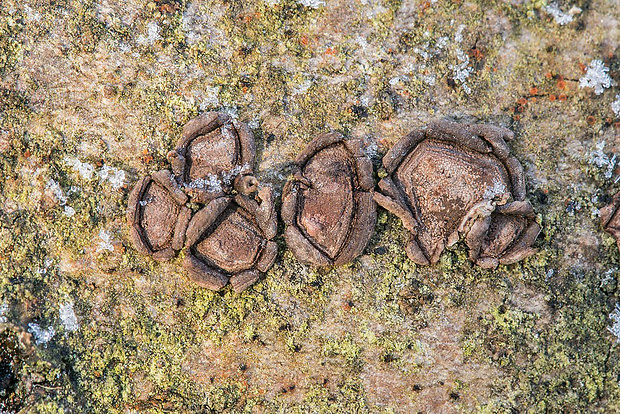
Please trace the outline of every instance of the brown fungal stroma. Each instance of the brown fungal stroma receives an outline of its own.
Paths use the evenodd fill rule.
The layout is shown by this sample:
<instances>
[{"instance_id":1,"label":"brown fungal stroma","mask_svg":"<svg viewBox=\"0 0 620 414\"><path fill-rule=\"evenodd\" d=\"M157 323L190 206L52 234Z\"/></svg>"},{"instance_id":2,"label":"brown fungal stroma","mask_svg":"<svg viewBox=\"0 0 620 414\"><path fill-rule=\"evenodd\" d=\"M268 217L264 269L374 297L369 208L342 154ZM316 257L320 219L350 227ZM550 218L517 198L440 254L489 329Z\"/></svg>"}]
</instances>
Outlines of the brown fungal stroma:
<instances>
[{"instance_id":1,"label":"brown fungal stroma","mask_svg":"<svg viewBox=\"0 0 620 414\"><path fill-rule=\"evenodd\" d=\"M286 225L285 238L288 246L299 260L305 263L319 265L337 265L349 262L362 253L372 234L376 221L376 207L372 197L374 182L372 175L372 165L362 152L360 140L345 140L341 134L335 132L318 135L296 159L297 169L283 191L282 218Z\"/></svg>"},{"instance_id":2,"label":"brown fungal stroma","mask_svg":"<svg viewBox=\"0 0 620 414\"><path fill-rule=\"evenodd\" d=\"M243 177L253 172L255 155L254 139L248 128L242 123L234 124L230 116L219 112L207 112L190 121L184 126L182 134L175 150L169 152L168 157L175 176L181 185L194 201L203 203L230 193L232 189L235 178L239 176ZM246 195L256 190L258 182L252 177L245 178L245 184L251 188L245 190Z\"/></svg>"},{"instance_id":3,"label":"brown fungal stroma","mask_svg":"<svg viewBox=\"0 0 620 414\"><path fill-rule=\"evenodd\" d=\"M221 197L214 200L195 214L188 226L186 243L187 249L184 265L189 272L191 278L200 285L215 290L222 288L230 281L235 291L241 291L259 279L259 272L265 272L273 265L277 252L277 244L271 240L276 235L277 225L271 188L265 187L259 190L258 201L240 193L232 197Z\"/></svg>"},{"instance_id":4,"label":"brown fungal stroma","mask_svg":"<svg viewBox=\"0 0 620 414\"><path fill-rule=\"evenodd\" d=\"M174 258L175 251L186 248L185 266L193 280L200 285L212 289L220 289L230 281L235 291L239 292L254 283L259 278L259 272L265 272L273 265L278 247L271 239L276 235L277 225L271 188L262 188L255 199L253 195L258 189L258 181L252 176L255 152L253 136L243 124L234 125L226 114L211 112L197 117L186 125L176 150L169 153L168 157L175 173L165 170L141 178L136 184L129 198L127 216L133 241L138 250L159 260ZM189 195L194 202L207 205L193 215L186 205Z\"/></svg>"},{"instance_id":5,"label":"brown fungal stroma","mask_svg":"<svg viewBox=\"0 0 620 414\"><path fill-rule=\"evenodd\" d=\"M155 173L151 176L142 177L135 185L129 197L129 203L127 213L127 220L131 227L131 235L135 246L141 253L150 255L157 260L167 260L175 256L175 250L179 250L184 246L185 233L192 211L186 207L187 197L180 189L168 170L163 170Z\"/></svg>"},{"instance_id":6,"label":"brown fungal stroma","mask_svg":"<svg viewBox=\"0 0 620 414\"><path fill-rule=\"evenodd\" d=\"M447 121L431 123L425 130L413 131L396 143L382 160L388 175L379 182L379 192L375 192L375 200L382 206L400 217L412 236L405 250L412 261L424 265L436 263L445 247L454 244L463 236L469 248L470 259L484 268L494 268L499 264L514 263L534 253L532 245L540 231L540 226L536 223L532 206L525 198L525 186L522 166L510 152L505 140L512 140L513 134L508 129L482 124L459 124Z\"/></svg>"},{"instance_id":7,"label":"brown fungal stroma","mask_svg":"<svg viewBox=\"0 0 620 414\"><path fill-rule=\"evenodd\" d=\"M604 207L600 209L600 215L601 223L605 231L613 235L617 242L618 247L620 248L620 215L618 212L620 205L620 191L613 196L611 203Z\"/></svg>"}]
</instances>

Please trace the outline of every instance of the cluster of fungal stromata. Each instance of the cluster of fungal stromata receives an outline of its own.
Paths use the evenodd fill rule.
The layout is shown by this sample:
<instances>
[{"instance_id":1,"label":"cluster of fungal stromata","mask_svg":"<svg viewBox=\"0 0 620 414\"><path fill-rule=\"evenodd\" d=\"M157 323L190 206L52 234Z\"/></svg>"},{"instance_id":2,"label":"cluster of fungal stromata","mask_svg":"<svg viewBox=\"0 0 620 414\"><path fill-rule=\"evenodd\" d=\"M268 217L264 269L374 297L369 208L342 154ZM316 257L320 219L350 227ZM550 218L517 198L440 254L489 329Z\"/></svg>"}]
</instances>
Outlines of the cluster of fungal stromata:
<instances>
[{"instance_id":1,"label":"cluster of fungal stromata","mask_svg":"<svg viewBox=\"0 0 620 414\"><path fill-rule=\"evenodd\" d=\"M284 237L289 248L301 262L318 266L346 264L362 254L375 228L377 203L398 216L412 235L405 251L411 260L421 265L436 264L444 248L463 238L469 249L470 260L485 268L514 263L534 253L532 246L540 231L532 206L526 199L522 165L510 153L507 141L514 135L506 129L484 124L461 124L441 120L405 136L382 159L387 176L380 180L376 192L372 163L364 154L361 141L347 138L335 132L318 135L296 159L294 173L283 189L281 214L285 225ZM209 289L220 289L230 282L236 292L247 288L272 266L277 254L277 246L273 239L278 231L273 196L270 187L258 188L258 181L253 176L255 149L252 133L242 124L234 124L226 114L211 112L189 121L176 148L168 154L173 171L164 170L140 179L131 193L127 215L133 239L138 250L158 260L169 260L178 250L185 249L185 266L192 280ZM203 206L196 213L186 206L188 199Z\"/></svg>"},{"instance_id":2,"label":"cluster of fungal stromata","mask_svg":"<svg viewBox=\"0 0 620 414\"><path fill-rule=\"evenodd\" d=\"M273 265L277 252L277 246L273 239L277 231L277 223L272 192L269 187L258 188L258 181L253 176L255 152L253 135L244 124L233 124L229 115L211 112L200 116L186 124L176 149L167 154L173 171L163 170L140 179L130 194L127 215L133 241L138 250L158 260L172 259L178 250L185 250L184 265L191 279L199 285L218 291L229 282L238 293L259 279L259 272L265 272ZM203 206L195 213L185 205L190 200Z\"/></svg>"}]
</instances>

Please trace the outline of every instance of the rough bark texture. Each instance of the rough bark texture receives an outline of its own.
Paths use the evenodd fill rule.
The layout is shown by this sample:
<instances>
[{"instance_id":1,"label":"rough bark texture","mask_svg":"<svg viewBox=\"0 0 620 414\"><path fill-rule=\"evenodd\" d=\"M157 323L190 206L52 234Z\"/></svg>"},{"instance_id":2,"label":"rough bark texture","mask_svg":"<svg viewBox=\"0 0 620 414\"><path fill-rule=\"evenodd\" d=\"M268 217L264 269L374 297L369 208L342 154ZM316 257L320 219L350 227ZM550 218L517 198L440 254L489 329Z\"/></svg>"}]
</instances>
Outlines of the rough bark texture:
<instances>
[{"instance_id":1,"label":"rough bark texture","mask_svg":"<svg viewBox=\"0 0 620 414\"><path fill-rule=\"evenodd\" d=\"M417 412L611 412L620 411L620 352L613 332L620 256L614 238L602 230L597 213L619 189L614 155L620 143L618 105L620 14L616 0L526 1L271 0L267 1L31 1L3 0L0 7L0 356L8 391L0 396L0 410L32 412ZM318 134L332 129L364 142L379 177L388 176L379 159L404 135L442 117L503 126L514 132L510 151L524 166L526 194L545 229L534 245L540 252L520 262L487 271L469 262L463 241L446 250L435 266L416 266L404 253L409 233L395 216L378 208L378 225L364 254L347 266L315 270L300 264L284 246L281 226L275 239L280 248L274 266L255 285L238 295L228 287L217 293L197 286L182 269L183 255L161 264L133 249L124 214L130 190L138 178L168 167L166 158L188 121L205 111L222 111L247 123L256 138L256 177L275 189L277 205L295 157Z\"/></svg>"}]
</instances>

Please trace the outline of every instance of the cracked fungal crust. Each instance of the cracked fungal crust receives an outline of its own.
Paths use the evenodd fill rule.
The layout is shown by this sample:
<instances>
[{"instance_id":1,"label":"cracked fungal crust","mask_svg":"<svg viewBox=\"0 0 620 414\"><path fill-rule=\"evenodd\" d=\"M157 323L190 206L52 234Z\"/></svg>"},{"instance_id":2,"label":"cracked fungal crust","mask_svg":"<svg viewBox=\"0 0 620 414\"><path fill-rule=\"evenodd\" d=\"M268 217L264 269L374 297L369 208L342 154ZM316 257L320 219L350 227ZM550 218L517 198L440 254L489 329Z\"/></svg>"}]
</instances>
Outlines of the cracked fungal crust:
<instances>
[{"instance_id":1,"label":"cracked fungal crust","mask_svg":"<svg viewBox=\"0 0 620 414\"><path fill-rule=\"evenodd\" d=\"M207 112L193 119L184 126L182 135L175 149L168 153L168 159L171 164L175 176L181 185L194 201L204 203L230 193L235 176L252 173L255 160L255 145L253 136L249 129L243 123L234 123L229 115L219 112Z\"/></svg>"},{"instance_id":2,"label":"cracked fungal crust","mask_svg":"<svg viewBox=\"0 0 620 414\"><path fill-rule=\"evenodd\" d=\"M604 207L600 209L600 216L601 224L604 230L612 235L616 240L619 250L620 248L620 215L618 212L620 205L620 191L613 196L611 203Z\"/></svg>"},{"instance_id":3,"label":"cracked fungal crust","mask_svg":"<svg viewBox=\"0 0 620 414\"><path fill-rule=\"evenodd\" d=\"M174 257L176 251L186 247L185 267L189 272L190 278L200 285L215 290L222 288L230 281L235 291L242 291L257 280L260 272L265 272L273 265L277 252L277 245L272 240L278 229L271 188L260 189L257 200L252 195L258 188L258 180L252 176L255 153L253 136L244 125L235 126L228 115L211 111L188 122L176 149L167 155L175 174L166 169L142 178L137 182L129 198L127 220L131 227L131 235L137 250L158 260L167 260ZM195 202L207 205L194 214L186 205L189 195Z\"/></svg>"},{"instance_id":4,"label":"cracked fungal crust","mask_svg":"<svg viewBox=\"0 0 620 414\"><path fill-rule=\"evenodd\" d=\"M274 263L277 253L277 244L272 240L277 231L277 224L272 191L268 186L258 192L257 200L241 194L216 198L194 215L187 228L185 266L188 271L191 279L199 285L214 290L223 288L230 281L236 293L244 290L258 280L260 272L266 272Z\"/></svg>"},{"instance_id":5,"label":"cracked fungal crust","mask_svg":"<svg viewBox=\"0 0 620 414\"><path fill-rule=\"evenodd\" d=\"M501 264L514 263L536 252L531 246L541 230L540 225L534 221L534 212L530 203L525 200L525 186L522 166L511 153L505 141L513 139L513 133L506 129L486 124L460 124L444 120L431 123L425 130L414 131L398 141L383 159L383 164L389 175L378 183L379 191L374 194L376 202L401 218L404 225L412 234L406 249L408 257L417 264L427 265L436 263L445 247L454 244L463 236L468 247L470 259L483 268L494 268Z\"/></svg>"},{"instance_id":6,"label":"cracked fungal crust","mask_svg":"<svg viewBox=\"0 0 620 414\"><path fill-rule=\"evenodd\" d=\"M142 177L135 185L129 197L127 217L133 242L137 250L152 257L157 260L162 261L170 259L175 255L175 251L183 248L185 237L185 232L191 216L191 210L186 207L187 195L180 189L168 170L161 170L150 176Z\"/></svg>"},{"instance_id":7,"label":"cracked fungal crust","mask_svg":"<svg viewBox=\"0 0 620 414\"><path fill-rule=\"evenodd\" d=\"M282 198L282 218L287 227L284 234L287 244L297 258L306 264L323 265L338 265L348 263L363 252L373 232L376 221L376 207L372 194L374 184L371 161L364 156L360 140L345 140L341 134L334 132L318 135L296 159L297 169L292 178L284 187Z\"/></svg>"}]
</instances>

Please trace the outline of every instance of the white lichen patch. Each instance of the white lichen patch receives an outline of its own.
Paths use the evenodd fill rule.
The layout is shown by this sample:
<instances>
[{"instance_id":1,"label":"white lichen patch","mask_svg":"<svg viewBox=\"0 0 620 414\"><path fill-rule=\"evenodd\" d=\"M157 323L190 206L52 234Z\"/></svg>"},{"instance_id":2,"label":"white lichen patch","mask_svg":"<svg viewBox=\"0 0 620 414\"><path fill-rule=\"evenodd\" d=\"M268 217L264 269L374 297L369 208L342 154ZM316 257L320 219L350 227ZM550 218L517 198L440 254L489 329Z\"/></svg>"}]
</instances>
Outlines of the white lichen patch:
<instances>
[{"instance_id":1,"label":"white lichen patch","mask_svg":"<svg viewBox=\"0 0 620 414\"><path fill-rule=\"evenodd\" d=\"M463 30L465 29L465 25L461 24L457 29L456 33L455 31L455 36L454 38L455 42L459 43L462 42L463 38Z\"/></svg>"},{"instance_id":2,"label":"white lichen patch","mask_svg":"<svg viewBox=\"0 0 620 414\"><path fill-rule=\"evenodd\" d=\"M608 73L610 68L607 68L601 60L595 59L589 65L586 73L579 81L580 88L586 88L584 87L594 88L594 93L598 95L603 93L604 89L611 87L612 83L612 80Z\"/></svg>"},{"instance_id":3,"label":"white lichen patch","mask_svg":"<svg viewBox=\"0 0 620 414\"><path fill-rule=\"evenodd\" d=\"M241 174L250 172L250 168L249 164L245 164L242 166L237 166L233 168L234 169L228 171L224 171L222 174L222 182L227 186L231 185L236 177Z\"/></svg>"},{"instance_id":4,"label":"white lichen patch","mask_svg":"<svg viewBox=\"0 0 620 414\"><path fill-rule=\"evenodd\" d=\"M473 67L470 66L470 61L468 56L461 50L457 50L457 58L459 63L453 65L449 65L449 67L453 72L453 79L461 84L461 86L466 93L469 94L471 93L471 88L467 85L466 80L470 77L473 72Z\"/></svg>"},{"instance_id":5,"label":"white lichen patch","mask_svg":"<svg viewBox=\"0 0 620 414\"><path fill-rule=\"evenodd\" d=\"M68 217L73 217L76 213L75 209L73 207L65 205L64 207L63 214Z\"/></svg>"},{"instance_id":6,"label":"white lichen patch","mask_svg":"<svg viewBox=\"0 0 620 414\"><path fill-rule=\"evenodd\" d=\"M65 330L69 332L73 332L79 329L79 324L73 308L74 304L71 302L66 302L68 303L61 304L59 310L59 315Z\"/></svg>"},{"instance_id":7,"label":"white lichen patch","mask_svg":"<svg viewBox=\"0 0 620 414\"><path fill-rule=\"evenodd\" d=\"M601 280L600 287L602 288L610 284L615 281L614 273L617 272L617 269L609 269L603 274L603 278Z\"/></svg>"},{"instance_id":8,"label":"white lichen patch","mask_svg":"<svg viewBox=\"0 0 620 414\"><path fill-rule=\"evenodd\" d=\"M493 199L497 196L505 194L507 191L505 184L500 181L494 181L493 186L491 187L486 188L483 196L484 198L489 200Z\"/></svg>"},{"instance_id":9,"label":"white lichen patch","mask_svg":"<svg viewBox=\"0 0 620 414\"><path fill-rule=\"evenodd\" d=\"M52 266L54 262L53 259L49 258L45 258L44 262L43 263L43 267L38 267L34 270L37 274L42 275L47 274L48 271Z\"/></svg>"},{"instance_id":10,"label":"white lichen patch","mask_svg":"<svg viewBox=\"0 0 620 414\"><path fill-rule=\"evenodd\" d=\"M61 206L65 205L67 201L67 198L59 184L59 183L52 179L49 179L45 188L51 190L54 196L58 201Z\"/></svg>"},{"instance_id":11,"label":"white lichen patch","mask_svg":"<svg viewBox=\"0 0 620 414\"><path fill-rule=\"evenodd\" d=\"M473 72L473 68L470 65L470 60L468 55L460 49L456 49L456 55L458 62L457 64L451 65L449 67L453 72L453 76L454 80L459 81L463 89L467 94L471 93L471 89L466 83L466 81L470 76ZM463 39L463 35L462 34L465 27L464 25L460 25L456 31L454 39L456 43L461 43Z\"/></svg>"},{"instance_id":12,"label":"white lichen patch","mask_svg":"<svg viewBox=\"0 0 620 414\"><path fill-rule=\"evenodd\" d=\"M7 323L8 321L7 317L5 316L6 314L9 310L9 305L6 303L2 303L0 306L0 323Z\"/></svg>"},{"instance_id":13,"label":"white lichen patch","mask_svg":"<svg viewBox=\"0 0 620 414\"><path fill-rule=\"evenodd\" d=\"M306 7L317 9L321 6L325 5L325 1L321 0L298 0L298 3Z\"/></svg>"},{"instance_id":14,"label":"white lichen patch","mask_svg":"<svg viewBox=\"0 0 620 414\"><path fill-rule=\"evenodd\" d=\"M454 33L452 43L449 36L441 36L434 41L430 39L412 50L423 59L423 64L417 65L408 64L405 72L417 77L430 86L434 86L437 82L438 77L443 76L432 72L428 69L433 66L432 61L435 59L445 59L446 57L453 62L448 64L449 73L447 75L460 85L463 90L467 95L473 91L468 83L468 79L474 74L474 69L471 63L470 57L462 50L461 46L464 36L465 25L459 25Z\"/></svg>"},{"instance_id":15,"label":"white lichen patch","mask_svg":"<svg viewBox=\"0 0 620 414\"><path fill-rule=\"evenodd\" d=\"M26 5L24 8L25 18L27 22L32 23L40 22L42 17L40 13L37 11L33 10L30 6Z\"/></svg>"},{"instance_id":16,"label":"white lichen patch","mask_svg":"<svg viewBox=\"0 0 620 414\"><path fill-rule=\"evenodd\" d=\"M613 103L612 101L611 108L612 110L616 116L620 117L620 95L616 95L616 99Z\"/></svg>"},{"instance_id":17,"label":"white lichen patch","mask_svg":"<svg viewBox=\"0 0 620 414\"><path fill-rule=\"evenodd\" d=\"M615 309L610 313L609 317L613 322L612 326L608 326L607 329L615 336L617 341L620 342L620 306L616 303Z\"/></svg>"},{"instance_id":18,"label":"white lichen patch","mask_svg":"<svg viewBox=\"0 0 620 414\"><path fill-rule=\"evenodd\" d=\"M54 198L58 200L60 206L64 206L63 210L63 214L68 217L72 217L76 212L74 208L67 205L68 198L65 194L58 182L52 179L49 179L46 186L46 189L50 190L54 196ZM73 187L69 189L69 193L73 192L72 191Z\"/></svg>"},{"instance_id":19,"label":"white lichen patch","mask_svg":"<svg viewBox=\"0 0 620 414\"><path fill-rule=\"evenodd\" d=\"M612 177L614 169L617 163L617 158L615 154L610 157L604 152L606 143L604 140L596 143L596 149L591 152L589 162L597 166L598 168L603 170L603 174L604 178L609 179Z\"/></svg>"},{"instance_id":20,"label":"white lichen patch","mask_svg":"<svg viewBox=\"0 0 620 414\"><path fill-rule=\"evenodd\" d=\"M373 142L370 142L369 144L364 147L363 151L365 156L370 159L373 160L377 160L381 158L381 157L377 143Z\"/></svg>"},{"instance_id":21,"label":"white lichen patch","mask_svg":"<svg viewBox=\"0 0 620 414\"><path fill-rule=\"evenodd\" d=\"M206 178L202 179L203 178L196 179L187 184L186 187L188 189L201 189L211 193L215 193L223 191L222 183L216 174L209 174Z\"/></svg>"},{"instance_id":22,"label":"white lichen patch","mask_svg":"<svg viewBox=\"0 0 620 414\"><path fill-rule=\"evenodd\" d=\"M245 164L242 166L237 166L230 170L221 172L219 175L215 174L209 174L205 179L195 179L186 185L186 189L201 189L211 193L215 193L223 191L227 187L231 186L234 180L238 175L251 172L249 164ZM225 128L222 128L222 134L224 134Z\"/></svg>"},{"instance_id":23,"label":"white lichen patch","mask_svg":"<svg viewBox=\"0 0 620 414\"><path fill-rule=\"evenodd\" d=\"M214 108L219 107L220 103L218 95L220 90L219 86L215 87L205 87L204 90L200 91L201 95L201 101L199 107L200 111L204 111L210 108Z\"/></svg>"},{"instance_id":24,"label":"white lichen patch","mask_svg":"<svg viewBox=\"0 0 620 414\"><path fill-rule=\"evenodd\" d=\"M160 29L159 25L155 22L149 22L147 25L147 36L140 35L137 39L137 43L143 45L153 45L156 41L161 39L160 33Z\"/></svg>"},{"instance_id":25,"label":"white lichen patch","mask_svg":"<svg viewBox=\"0 0 620 414\"><path fill-rule=\"evenodd\" d=\"M211 44L221 46L226 40L224 32L218 28L218 22L223 16L223 9L219 9L212 4L207 4L200 1L193 1L184 12L181 22L181 28L186 38L187 43L191 46L201 41L205 41Z\"/></svg>"},{"instance_id":26,"label":"white lichen patch","mask_svg":"<svg viewBox=\"0 0 620 414\"><path fill-rule=\"evenodd\" d=\"M221 109L221 111L229 116L234 120L237 120L239 117L238 109L235 107L225 107Z\"/></svg>"},{"instance_id":27,"label":"white lichen patch","mask_svg":"<svg viewBox=\"0 0 620 414\"><path fill-rule=\"evenodd\" d=\"M436 83L436 76L431 74L427 75L422 75L421 77L424 82L428 85L430 86L434 86Z\"/></svg>"},{"instance_id":28,"label":"white lichen patch","mask_svg":"<svg viewBox=\"0 0 620 414\"><path fill-rule=\"evenodd\" d=\"M560 25L565 25L573 21L574 17L572 16L579 14L583 10L578 7L574 6L567 12L562 11L555 2L550 4L545 7L545 11L554 17L555 22Z\"/></svg>"},{"instance_id":29,"label":"white lichen patch","mask_svg":"<svg viewBox=\"0 0 620 414\"><path fill-rule=\"evenodd\" d=\"M149 196L144 197L144 199L139 201L140 206L144 207L150 203L154 201L156 201L156 197L148 195Z\"/></svg>"},{"instance_id":30,"label":"white lichen patch","mask_svg":"<svg viewBox=\"0 0 620 414\"><path fill-rule=\"evenodd\" d=\"M111 184L114 189L117 189L124 185L125 179L125 171L106 165L105 164L99 172L98 175L101 181L107 181Z\"/></svg>"},{"instance_id":31,"label":"white lichen patch","mask_svg":"<svg viewBox=\"0 0 620 414\"><path fill-rule=\"evenodd\" d=\"M63 159L67 165L73 169L73 171L79 174L79 176L86 180L91 180L95 171L94 165L84 162L80 161L77 157L70 157L68 156Z\"/></svg>"},{"instance_id":32,"label":"white lichen patch","mask_svg":"<svg viewBox=\"0 0 620 414\"><path fill-rule=\"evenodd\" d=\"M306 80L299 85L293 89L292 94L294 96L298 95L302 95L306 93L312 85L312 81L308 80Z\"/></svg>"},{"instance_id":33,"label":"white lichen patch","mask_svg":"<svg viewBox=\"0 0 620 414\"><path fill-rule=\"evenodd\" d=\"M112 243L112 239L110 234L108 233L103 229L101 229L99 233L99 237L100 241L99 242L96 250L97 252L101 252L106 250L111 252L115 249Z\"/></svg>"},{"instance_id":34,"label":"white lichen patch","mask_svg":"<svg viewBox=\"0 0 620 414\"><path fill-rule=\"evenodd\" d=\"M232 123L225 123L221 128L221 133L224 138L228 141L235 140L235 137L233 131L233 127Z\"/></svg>"},{"instance_id":35,"label":"white lichen patch","mask_svg":"<svg viewBox=\"0 0 620 414\"><path fill-rule=\"evenodd\" d=\"M35 339L35 343L38 345L42 344L44 345L48 343L54 336L56 332L54 328L50 325L47 329L42 328L39 324L35 323L28 323L28 331L33 335Z\"/></svg>"}]
</instances>

